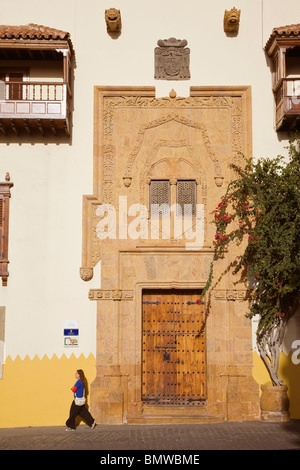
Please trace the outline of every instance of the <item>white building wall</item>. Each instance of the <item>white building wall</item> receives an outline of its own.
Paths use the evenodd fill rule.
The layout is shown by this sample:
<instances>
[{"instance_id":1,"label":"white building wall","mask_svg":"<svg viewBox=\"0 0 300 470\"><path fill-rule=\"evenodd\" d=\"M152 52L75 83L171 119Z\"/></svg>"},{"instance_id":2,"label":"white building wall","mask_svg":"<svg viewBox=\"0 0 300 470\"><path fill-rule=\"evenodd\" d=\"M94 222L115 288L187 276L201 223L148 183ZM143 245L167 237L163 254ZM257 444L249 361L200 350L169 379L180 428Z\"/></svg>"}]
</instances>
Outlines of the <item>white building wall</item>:
<instances>
[{"instance_id":1,"label":"white building wall","mask_svg":"<svg viewBox=\"0 0 300 470\"><path fill-rule=\"evenodd\" d=\"M94 279L88 285L80 279L82 228L82 194L92 194L93 158L93 89L95 85L138 86L155 86L157 97L167 96L173 87L179 96L189 96L189 86L224 85L252 85L253 135L253 156L258 157L274 156L286 152L287 138L285 134L277 135L274 129L274 104L271 86L271 73L263 48L274 27L300 22L300 2L293 0L263 0L239 0L234 5L226 0L203 1L155 0L149 2L138 0L119 0L113 4L98 0L27 0L0 0L1 23L12 25L36 23L70 32L76 55L76 66L74 70L74 105L72 139L57 143L53 137L0 138L0 180L8 170L14 185L11 191L9 255L10 260L8 286L0 289L0 306L6 306L5 325L5 356L38 357L76 353L87 355L96 352L96 304L88 300L88 289L100 286L100 267L96 270ZM190 52L191 80L176 82L154 80L154 50L157 40L171 37L187 39ZM122 31L118 38L113 38L107 33L104 15L105 9L112 7L121 9ZM239 34L235 37L228 37L223 30L223 18L225 9L229 10L234 6L241 10ZM79 321L79 347L75 350L66 350L63 345L63 327L66 320Z\"/></svg>"}]
</instances>

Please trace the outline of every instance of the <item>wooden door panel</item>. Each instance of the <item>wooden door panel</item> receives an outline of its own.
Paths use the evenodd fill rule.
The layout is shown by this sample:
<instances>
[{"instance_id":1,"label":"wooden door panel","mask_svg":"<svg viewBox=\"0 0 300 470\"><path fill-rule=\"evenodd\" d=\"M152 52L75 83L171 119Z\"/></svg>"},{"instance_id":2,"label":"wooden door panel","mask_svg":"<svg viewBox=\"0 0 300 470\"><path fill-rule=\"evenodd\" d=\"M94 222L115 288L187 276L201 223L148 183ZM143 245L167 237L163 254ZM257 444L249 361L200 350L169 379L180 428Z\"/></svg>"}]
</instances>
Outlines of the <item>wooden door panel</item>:
<instances>
[{"instance_id":1,"label":"wooden door panel","mask_svg":"<svg viewBox=\"0 0 300 470\"><path fill-rule=\"evenodd\" d=\"M173 312L172 305L168 296L162 294L162 290L157 292L150 292L143 295L143 383L142 392L144 401L149 402L156 401L154 402L163 401L169 377L174 374L174 368L167 358L175 347L175 336L173 332Z\"/></svg>"},{"instance_id":2,"label":"wooden door panel","mask_svg":"<svg viewBox=\"0 0 300 470\"><path fill-rule=\"evenodd\" d=\"M200 295L199 291L158 290L156 291L146 291L143 296L143 317L142 394L142 399L146 402L152 404L202 404L206 397L205 333L204 329L205 311L205 306L197 302Z\"/></svg>"},{"instance_id":3,"label":"wooden door panel","mask_svg":"<svg viewBox=\"0 0 300 470\"><path fill-rule=\"evenodd\" d=\"M182 291L176 295L177 301L180 306L180 320L177 339L177 352L180 358L178 365L178 375L180 378L178 381L178 394L183 401L193 404L206 398L206 381L205 346L205 334L204 330L205 310L204 304L197 304L200 292Z\"/></svg>"}]
</instances>

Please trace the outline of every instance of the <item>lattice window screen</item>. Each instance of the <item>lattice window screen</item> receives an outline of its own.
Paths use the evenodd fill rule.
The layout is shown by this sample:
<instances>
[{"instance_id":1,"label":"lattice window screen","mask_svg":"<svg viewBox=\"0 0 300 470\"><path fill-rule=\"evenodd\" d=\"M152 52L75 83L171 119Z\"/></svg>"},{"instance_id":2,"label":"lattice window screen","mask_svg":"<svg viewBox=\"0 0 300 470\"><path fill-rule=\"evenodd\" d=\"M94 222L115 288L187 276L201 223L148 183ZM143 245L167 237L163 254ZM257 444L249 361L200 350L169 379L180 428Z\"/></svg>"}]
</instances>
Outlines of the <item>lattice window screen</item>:
<instances>
[{"instance_id":1,"label":"lattice window screen","mask_svg":"<svg viewBox=\"0 0 300 470\"><path fill-rule=\"evenodd\" d=\"M8 172L5 178L5 182L0 182L0 278L2 278L2 285L5 286L7 285L7 279L9 275L8 270L8 249L9 227L9 207L10 193L10 189L13 185L13 183L10 183L10 177Z\"/></svg>"},{"instance_id":2,"label":"lattice window screen","mask_svg":"<svg viewBox=\"0 0 300 470\"><path fill-rule=\"evenodd\" d=\"M4 210L3 205L3 200L4 199L0 198L0 228L2 227L3 223L3 215L4 217L3 210Z\"/></svg>"},{"instance_id":3,"label":"lattice window screen","mask_svg":"<svg viewBox=\"0 0 300 470\"><path fill-rule=\"evenodd\" d=\"M151 215L170 215L170 185L169 181L165 180L152 180L150 184L150 207Z\"/></svg>"},{"instance_id":4,"label":"lattice window screen","mask_svg":"<svg viewBox=\"0 0 300 470\"><path fill-rule=\"evenodd\" d=\"M179 181L177 183L177 204L181 206L182 214L189 215L196 215L196 182L192 180L186 181Z\"/></svg>"},{"instance_id":5,"label":"lattice window screen","mask_svg":"<svg viewBox=\"0 0 300 470\"><path fill-rule=\"evenodd\" d=\"M3 227L4 209L4 203L3 198L0 197L0 260L3 259L4 255L3 250L4 241L3 232Z\"/></svg>"}]
</instances>

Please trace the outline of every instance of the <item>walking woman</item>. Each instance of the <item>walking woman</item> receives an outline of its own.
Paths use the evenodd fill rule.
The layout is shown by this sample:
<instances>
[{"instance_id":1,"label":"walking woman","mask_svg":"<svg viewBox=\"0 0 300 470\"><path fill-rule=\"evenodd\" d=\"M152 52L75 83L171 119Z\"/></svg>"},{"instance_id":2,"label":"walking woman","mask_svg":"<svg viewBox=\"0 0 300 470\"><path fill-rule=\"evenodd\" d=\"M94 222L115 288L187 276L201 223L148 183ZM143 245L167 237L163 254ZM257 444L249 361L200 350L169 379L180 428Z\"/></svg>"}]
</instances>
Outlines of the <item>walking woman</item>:
<instances>
[{"instance_id":1,"label":"walking woman","mask_svg":"<svg viewBox=\"0 0 300 470\"><path fill-rule=\"evenodd\" d=\"M96 425L96 423L94 419L88 410L85 405L86 401L85 396L85 387L86 381L85 376L83 370L80 369L76 371L75 376L77 380L75 384L71 389L74 394L74 399L71 405L69 417L66 422L66 431L75 431L76 427L75 420L78 415L85 421L87 425L94 429Z\"/></svg>"}]
</instances>

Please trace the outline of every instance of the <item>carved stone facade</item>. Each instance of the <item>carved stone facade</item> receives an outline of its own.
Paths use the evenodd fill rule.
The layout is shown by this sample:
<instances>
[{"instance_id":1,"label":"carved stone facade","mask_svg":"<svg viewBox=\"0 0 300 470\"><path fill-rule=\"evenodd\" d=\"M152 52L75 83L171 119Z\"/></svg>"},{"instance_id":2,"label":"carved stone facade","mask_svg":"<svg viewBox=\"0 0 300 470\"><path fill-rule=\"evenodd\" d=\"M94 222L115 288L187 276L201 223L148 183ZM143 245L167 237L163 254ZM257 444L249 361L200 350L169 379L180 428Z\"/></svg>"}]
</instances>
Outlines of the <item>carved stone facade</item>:
<instances>
[{"instance_id":1,"label":"carved stone facade","mask_svg":"<svg viewBox=\"0 0 300 470\"><path fill-rule=\"evenodd\" d=\"M142 298L146 289L170 290L191 289L201 291L206 283L213 254L214 227L211 223L211 214L225 191L220 181L226 184L234 177L228 163L242 163L242 154L251 157L251 96L249 87L228 87L216 88L192 87L188 98L175 97L155 98L155 88L145 87L135 88L95 87L94 194L83 198L83 246L81 276L84 281L89 280L96 265L101 259L101 288L90 290L89 299L97 301L97 334L96 379L91 385L91 408L97 422L106 423L200 422L230 420L257 419L259 415L259 389L252 376L252 336L251 321L245 318L248 307L246 287L225 267L239 255L239 247L234 246L217 265L213 288L206 296L205 321L207 380L207 398L198 409L188 406L166 408L158 406L151 406L142 400ZM203 209L203 242L201 246L190 247L187 232L177 238L171 229L169 237L163 237L164 230L160 228L160 237L151 239L153 221L149 216L149 185L152 180L169 180L171 204L176 203L176 186L179 179L196 181L197 202ZM140 229L137 237L129 236L133 221L131 209L142 204L148 211L140 222L148 236ZM99 236L104 213L102 209L115 209L116 227L103 238ZM191 222L194 227L198 220L196 215ZM160 217L161 225L165 219Z\"/></svg>"}]
</instances>

